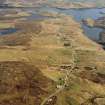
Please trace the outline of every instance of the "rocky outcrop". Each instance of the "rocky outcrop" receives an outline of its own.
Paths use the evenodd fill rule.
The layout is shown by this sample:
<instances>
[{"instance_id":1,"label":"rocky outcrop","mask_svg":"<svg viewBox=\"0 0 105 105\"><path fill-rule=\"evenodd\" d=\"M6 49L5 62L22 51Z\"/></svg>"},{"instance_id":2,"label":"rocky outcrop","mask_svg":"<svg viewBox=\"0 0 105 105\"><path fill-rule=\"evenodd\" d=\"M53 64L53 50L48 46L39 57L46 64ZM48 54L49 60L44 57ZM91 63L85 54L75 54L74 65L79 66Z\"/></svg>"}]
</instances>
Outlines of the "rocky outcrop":
<instances>
[{"instance_id":1,"label":"rocky outcrop","mask_svg":"<svg viewBox=\"0 0 105 105\"><path fill-rule=\"evenodd\" d=\"M104 44L105 44L105 30L104 32L105 28L105 17L101 17L101 18L95 20L91 19L89 19L83 20L83 23L88 26L91 27L95 27L102 28L104 30L100 33L99 38L99 43Z\"/></svg>"},{"instance_id":2,"label":"rocky outcrop","mask_svg":"<svg viewBox=\"0 0 105 105\"><path fill-rule=\"evenodd\" d=\"M105 29L105 17L101 17L101 18L95 20L95 24L94 25L95 27L99 27Z\"/></svg>"},{"instance_id":3,"label":"rocky outcrop","mask_svg":"<svg viewBox=\"0 0 105 105\"><path fill-rule=\"evenodd\" d=\"M99 36L99 42L103 44L105 44L105 31L103 32L101 32Z\"/></svg>"},{"instance_id":4,"label":"rocky outcrop","mask_svg":"<svg viewBox=\"0 0 105 105\"><path fill-rule=\"evenodd\" d=\"M83 19L82 22L86 25L90 27L93 27L94 25L94 20L90 18L86 19Z\"/></svg>"},{"instance_id":5,"label":"rocky outcrop","mask_svg":"<svg viewBox=\"0 0 105 105\"><path fill-rule=\"evenodd\" d=\"M95 22L94 23L93 27L97 27L102 29L102 32L100 32L99 37L99 43L103 45L103 49L105 49L105 17L102 17L97 19L93 21Z\"/></svg>"},{"instance_id":6,"label":"rocky outcrop","mask_svg":"<svg viewBox=\"0 0 105 105\"><path fill-rule=\"evenodd\" d=\"M96 98L94 101L96 105L105 105L105 98Z\"/></svg>"}]
</instances>

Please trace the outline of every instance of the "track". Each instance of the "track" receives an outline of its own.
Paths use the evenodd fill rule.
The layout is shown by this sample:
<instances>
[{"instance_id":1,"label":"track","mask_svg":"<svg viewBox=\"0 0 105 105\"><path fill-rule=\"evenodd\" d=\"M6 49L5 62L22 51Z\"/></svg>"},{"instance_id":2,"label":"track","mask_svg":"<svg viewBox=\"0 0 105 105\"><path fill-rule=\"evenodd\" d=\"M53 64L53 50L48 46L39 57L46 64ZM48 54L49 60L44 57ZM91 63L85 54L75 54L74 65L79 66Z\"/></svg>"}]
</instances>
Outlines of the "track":
<instances>
[{"instance_id":1,"label":"track","mask_svg":"<svg viewBox=\"0 0 105 105\"><path fill-rule=\"evenodd\" d=\"M72 64L71 68L66 70L66 74L64 80L64 84L61 86L62 87L58 89L53 93L46 98L42 101L41 105L46 105L47 101L48 103L50 99L58 94L65 89L65 88L68 84L69 79L70 77L70 73L71 75L73 71L74 73L74 69L76 65L75 60L77 55L75 49L74 50L71 44L72 53L72 57L73 61L72 59ZM73 45L73 41L71 41L72 43Z\"/></svg>"}]
</instances>

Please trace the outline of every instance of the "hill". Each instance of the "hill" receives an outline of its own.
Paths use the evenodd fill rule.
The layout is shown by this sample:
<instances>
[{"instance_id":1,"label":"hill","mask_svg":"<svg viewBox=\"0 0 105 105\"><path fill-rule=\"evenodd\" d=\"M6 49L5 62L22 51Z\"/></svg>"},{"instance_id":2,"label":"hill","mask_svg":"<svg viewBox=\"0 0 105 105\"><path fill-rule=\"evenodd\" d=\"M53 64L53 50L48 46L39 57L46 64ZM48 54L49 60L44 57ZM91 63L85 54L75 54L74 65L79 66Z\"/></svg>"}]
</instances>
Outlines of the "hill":
<instances>
[{"instance_id":1,"label":"hill","mask_svg":"<svg viewBox=\"0 0 105 105\"><path fill-rule=\"evenodd\" d=\"M20 21L15 23L15 27L22 29L14 34L4 36L0 36L0 59L1 77L0 75L1 81L0 90L2 90L0 93L0 101L1 105L12 105L10 104L17 105L56 105L94 105L95 103L98 105L104 105L105 95L105 61L103 58L105 57L105 53L99 45L85 37L81 28L80 24L75 22L72 18L64 15L56 15L55 14L56 18L48 19L37 21Z\"/></svg>"}]
</instances>

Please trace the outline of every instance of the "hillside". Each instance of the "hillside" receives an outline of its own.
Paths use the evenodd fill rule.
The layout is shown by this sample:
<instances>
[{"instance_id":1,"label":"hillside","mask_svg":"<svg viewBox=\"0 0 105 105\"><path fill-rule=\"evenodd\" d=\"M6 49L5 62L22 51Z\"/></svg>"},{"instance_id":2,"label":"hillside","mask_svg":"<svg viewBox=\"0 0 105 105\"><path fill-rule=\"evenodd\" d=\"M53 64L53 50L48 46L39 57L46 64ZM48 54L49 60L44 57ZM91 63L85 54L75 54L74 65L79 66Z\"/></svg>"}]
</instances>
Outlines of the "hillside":
<instances>
[{"instance_id":1,"label":"hillside","mask_svg":"<svg viewBox=\"0 0 105 105\"><path fill-rule=\"evenodd\" d=\"M95 14L104 14L105 9L103 9L101 13L100 9L96 9L91 11L88 11L91 8L96 7L97 2L89 0L85 2L87 0L69 0L65 2L62 0L48 0L50 1L42 0L8 0L5 2L1 0L1 4L7 4L15 7L13 8L7 7L3 9L1 6L0 15L0 105L105 105L105 51L101 45L92 40L88 38L82 25L82 21L86 24L88 28L93 27L91 28L98 27L105 29L105 17L97 18L99 19L94 20L90 18L85 19L81 16L89 13L91 12L92 16ZM69 11L64 10L74 10L72 8L77 11L81 11L77 14L83 19L81 21L77 21L72 17L77 15L69 15ZM85 9L88 8L86 13L82 14ZM102 36L105 36L104 32Z\"/></svg>"},{"instance_id":2,"label":"hillside","mask_svg":"<svg viewBox=\"0 0 105 105\"><path fill-rule=\"evenodd\" d=\"M20 21L15 23L15 27L20 27L22 31L19 31L13 34L4 36L0 36L0 58L1 80L0 91L1 89L0 96L0 101L1 105L12 105L10 104L17 105L56 105L94 105L95 103L98 105L104 105L105 95L105 61L103 58L105 57L105 53L101 47L84 36L83 31L81 28L80 24L75 22L72 18L64 15L56 15L56 18L37 21Z\"/></svg>"}]
</instances>

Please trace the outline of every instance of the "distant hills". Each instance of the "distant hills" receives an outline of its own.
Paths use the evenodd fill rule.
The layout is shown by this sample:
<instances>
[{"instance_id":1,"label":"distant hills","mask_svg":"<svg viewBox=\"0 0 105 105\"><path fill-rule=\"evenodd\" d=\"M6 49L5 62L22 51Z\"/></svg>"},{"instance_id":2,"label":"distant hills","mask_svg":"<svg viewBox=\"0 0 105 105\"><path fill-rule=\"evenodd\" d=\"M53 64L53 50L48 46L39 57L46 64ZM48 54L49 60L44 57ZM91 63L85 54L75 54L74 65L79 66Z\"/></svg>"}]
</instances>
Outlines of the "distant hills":
<instances>
[{"instance_id":1,"label":"distant hills","mask_svg":"<svg viewBox=\"0 0 105 105\"><path fill-rule=\"evenodd\" d=\"M50 2L48 3L55 2L62 2L60 3L64 2L62 3L69 2L67 3L74 2L72 3L76 2L89 3L93 3L97 6L102 7L100 6L105 6L105 0L0 0L0 4L3 5L1 4L6 4L14 6L34 6L45 3Z\"/></svg>"},{"instance_id":2,"label":"distant hills","mask_svg":"<svg viewBox=\"0 0 105 105\"><path fill-rule=\"evenodd\" d=\"M17 6L15 7L24 6L34 6L45 3L47 0L0 0L0 5L2 5L6 4L10 6Z\"/></svg>"},{"instance_id":3,"label":"distant hills","mask_svg":"<svg viewBox=\"0 0 105 105\"><path fill-rule=\"evenodd\" d=\"M6 2L6 0L0 0L0 4L2 4Z\"/></svg>"},{"instance_id":4,"label":"distant hills","mask_svg":"<svg viewBox=\"0 0 105 105\"><path fill-rule=\"evenodd\" d=\"M97 6L105 6L105 0L47 0L50 2L57 2L55 1L60 2L81 2L84 3L82 2L87 3L93 3Z\"/></svg>"}]
</instances>

